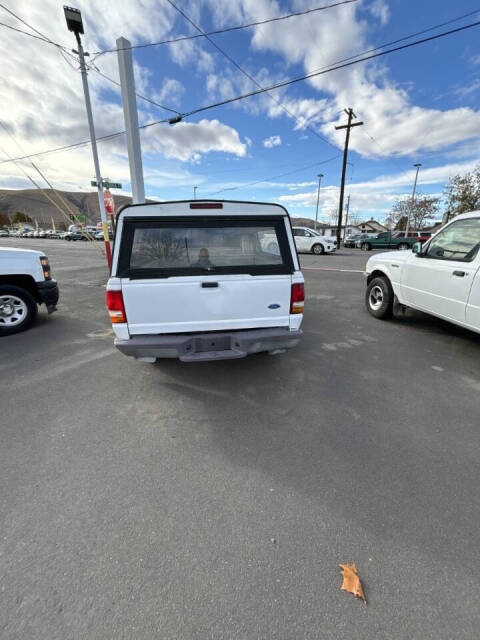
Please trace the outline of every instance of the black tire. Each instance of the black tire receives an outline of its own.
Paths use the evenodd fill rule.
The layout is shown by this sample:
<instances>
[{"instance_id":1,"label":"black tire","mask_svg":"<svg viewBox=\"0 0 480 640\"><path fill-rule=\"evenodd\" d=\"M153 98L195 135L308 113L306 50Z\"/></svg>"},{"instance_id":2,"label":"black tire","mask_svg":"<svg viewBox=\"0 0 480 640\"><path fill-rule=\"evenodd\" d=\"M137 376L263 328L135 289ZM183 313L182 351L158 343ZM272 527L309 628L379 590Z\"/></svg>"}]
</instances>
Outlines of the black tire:
<instances>
[{"instance_id":1,"label":"black tire","mask_svg":"<svg viewBox=\"0 0 480 640\"><path fill-rule=\"evenodd\" d=\"M311 249L311 252L316 255L323 255L325 252L323 245L321 243L317 243L313 245Z\"/></svg>"},{"instance_id":2,"label":"black tire","mask_svg":"<svg viewBox=\"0 0 480 640\"><path fill-rule=\"evenodd\" d=\"M376 277L367 286L365 297L365 303L370 314L376 318L381 319L388 319L392 317L393 311L394 294L389 280L385 277Z\"/></svg>"},{"instance_id":3,"label":"black tire","mask_svg":"<svg viewBox=\"0 0 480 640\"><path fill-rule=\"evenodd\" d=\"M407 243L400 243L397 248L399 249L397 250L408 250L410 247L411 246Z\"/></svg>"},{"instance_id":4,"label":"black tire","mask_svg":"<svg viewBox=\"0 0 480 640\"><path fill-rule=\"evenodd\" d=\"M361 245L361 249L364 251L370 251L372 249L371 244L367 242L363 242Z\"/></svg>"},{"instance_id":5,"label":"black tire","mask_svg":"<svg viewBox=\"0 0 480 640\"><path fill-rule=\"evenodd\" d=\"M67 236L66 238L65 236L65 240L70 242L72 239L71 238Z\"/></svg>"},{"instance_id":6,"label":"black tire","mask_svg":"<svg viewBox=\"0 0 480 640\"><path fill-rule=\"evenodd\" d=\"M38 310L36 302L28 291L20 287L0 284L0 337L17 333L26 330L32 325L36 318ZM7 313L7 307L11 306L11 299L16 300L21 300L23 304L14 305L14 313L20 320L9 327L8 321L12 318L12 313Z\"/></svg>"}]
</instances>

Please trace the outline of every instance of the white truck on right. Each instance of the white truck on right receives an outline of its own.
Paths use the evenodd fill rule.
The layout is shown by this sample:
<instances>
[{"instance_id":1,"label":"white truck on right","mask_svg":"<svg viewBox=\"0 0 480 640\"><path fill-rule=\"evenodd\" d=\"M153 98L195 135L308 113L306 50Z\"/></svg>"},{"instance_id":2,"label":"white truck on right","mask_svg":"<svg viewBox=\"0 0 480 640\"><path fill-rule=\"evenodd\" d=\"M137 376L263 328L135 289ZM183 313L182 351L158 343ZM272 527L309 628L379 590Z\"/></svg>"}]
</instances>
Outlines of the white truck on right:
<instances>
[{"instance_id":1,"label":"white truck on right","mask_svg":"<svg viewBox=\"0 0 480 640\"><path fill-rule=\"evenodd\" d=\"M471 330L480 334L480 210L456 216L425 244L416 243L411 251L394 251L376 254L368 260L365 273L367 286L365 300L368 311L376 318L385 319L391 317L395 303L427 313Z\"/></svg>"}]
</instances>

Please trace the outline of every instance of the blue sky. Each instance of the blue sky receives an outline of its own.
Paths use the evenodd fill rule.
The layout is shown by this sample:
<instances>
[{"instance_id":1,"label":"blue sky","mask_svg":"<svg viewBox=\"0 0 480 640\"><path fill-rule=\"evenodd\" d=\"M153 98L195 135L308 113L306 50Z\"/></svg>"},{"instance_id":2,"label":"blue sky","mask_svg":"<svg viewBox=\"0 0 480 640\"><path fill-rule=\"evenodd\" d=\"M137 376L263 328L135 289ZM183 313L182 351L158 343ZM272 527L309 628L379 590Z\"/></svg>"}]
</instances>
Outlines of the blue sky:
<instances>
[{"instance_id":1,"label":"blue sky","mask_svg":"<svg viewBox=\"0 0 480 640\"><path fill-rule=\"evenodd\" d=\"M266 94L204 112L175 125L157 125L141 133L147 196L166 200L192 197L194 184L198 186L197 196L282 202L294 216L315 216L317 173L323 173L319 216L327 222L336 214L344 133L333 128L345 120L344 107L352 107L365 125L352 130L346 193L351 195L351 212L358 218L385 218L395 199L411 192L415 162L421 162L419 192L440 195L449 176L472 169L478 161L480 75L479 26L463 32L274 91L271 95L298 118L294 119ZM249 29L213 36L214 41L263 86L302 74L379 45L479 9L479 13L424 35L436 33L479 20L480 6L469 0L453 3L426 0L416 3L393 0L363 0ZM2 114L0 148L12 157L36 152L88 138L79 73L62 58L55 47L3 29L0 46L6 65L0 80L7 108ZM134 51L137 91L182 113L257 88L206 40L202 38ZM122 1L114 4L103 2L77 2L85 21L85 47L92 52L115 46L115 39L122 35L137 44L195 33L195 29L164 0ZM204 31L222 28L328 4L334 0L298 0L291 2L264 0L238 0L221 7L213 0L177 3ZM58 188L88 190L93 171L90 150L85 147L36 159L40 167ZM36 6L26 0L6 2L13 11L58 43L73 46L73 37L66 31L61 3L49 1ZM98 135L124 129L119 90L92 70L89 75ZM128 168L124 138L99 144L103 175L122 182L129 193ZM19 165L0 164L0 185L4 188L32 187ZM98 70L118 80L116 54L110 52L95 59ZM139 99L138 103L140 123L164 118L169 114ZM1 21L25 28L6 12Z\"/></svg>"}]
</instances>

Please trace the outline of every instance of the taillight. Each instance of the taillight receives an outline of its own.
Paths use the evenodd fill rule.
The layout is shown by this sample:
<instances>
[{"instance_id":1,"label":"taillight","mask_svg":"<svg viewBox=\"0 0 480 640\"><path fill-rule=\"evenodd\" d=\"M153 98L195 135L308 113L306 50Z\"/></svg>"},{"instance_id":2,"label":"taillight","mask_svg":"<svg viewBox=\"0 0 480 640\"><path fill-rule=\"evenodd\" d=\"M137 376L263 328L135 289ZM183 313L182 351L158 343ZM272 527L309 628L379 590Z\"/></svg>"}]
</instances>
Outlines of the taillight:
<instances>
[{"instance_id":1,"label":"taillight","mask_svg":"<svg viewBox=\"0 0 480 640\"><path fill-rule=\"evenodd\" d=\"M196 202L194 203L190 203L190 209L221 209L223 208L223 204L219 202Z\"/></svg>"},{"instance_id":2,"label":"taillight","mask_svg":"<svg viewBox=\"0 0 480 640\"><path fill-rule=\"evenodd\" d=\"M304 307L305 294L305 290L304 283L293 283L291 289L291 302L290 313L293 314L303 313Z\"/></svg>"},{"instance_id":3,"label":"taillight","mask_svg":"<svg viewBox=\"0 0 480 640\"><path fill-rule=\"evenodd\" d=\"M125 323L127 322L124 305L122 292L119 290L106 290L106 304L110 318L112 323Z\"/></svg>"}]
</instances>

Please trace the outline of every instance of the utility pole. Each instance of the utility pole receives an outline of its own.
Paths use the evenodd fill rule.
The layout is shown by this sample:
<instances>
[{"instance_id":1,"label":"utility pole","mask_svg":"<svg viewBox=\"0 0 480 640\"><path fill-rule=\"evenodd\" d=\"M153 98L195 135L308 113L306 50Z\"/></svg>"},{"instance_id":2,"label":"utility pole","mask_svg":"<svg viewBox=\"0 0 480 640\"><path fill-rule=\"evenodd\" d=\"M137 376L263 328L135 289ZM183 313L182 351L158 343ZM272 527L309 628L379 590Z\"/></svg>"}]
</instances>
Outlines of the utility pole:
<instances>
[{"instance_id":1,"label":"utility pole","mask_svg":"<svg viewBox=\"0 0 480 640\"><path fill-rule=\"evenodd\" d=\"M317 195L316 212L315 223L314 227L315 231L317 230L318 218L319 201L320 189L321 181L324 176L325 175L320 173L316 176L319 178Z\"/></svg>"},{"instance_id":2,"label":"utility pole","mask_svg":"<svg viewBox=\"0 0 480 640\"><path fill-rule=\"evenodd\" d=\"M93 117L85 61L85 55L81 41L80 35L84 33L81 12L77 9L66 6L64 6L64 11L68 29L74 33L77 43L78 51L73 50L79 57L81 74L90 135L97 185L99 206L102 223L107 261L108 267L111 268L111 250L110 246L108 225L104 202L103 191L103 184L100 170Z\"/></svg>"},{"instance_id":3,"label":"utility pole","mask_svg":"<svg viewBox=\"0 0 480 640\"><path fill-rule=\"evenodd\" d=\"M352 119L357 117L351 108L344 110L348 117L348 123L345 125L335 126L335 130L346 129L346 133L344 150L341 181L340 192L339 208L337 230L337 247L340 248L343 211L344 194L346 171L350 133L351 128L363 125L363 122L352 123Z\"/></svg>"},{"instance_id":4,"label":"utility pole","mask_svg":"<svg viewBox=\"0 0 480 640\"><path fill-rule=\"evenodd\" d=\"M413 209L415 201L416 188L417 184L419 169L422 166L420 162L413 165L416 169L416 173L414 183L412 195L411 202L410 206L408 210L408 214L406 228L404 237L408 237L408 233L409 233L411 213Z\"/></svg>"},{"instance_id":5,"label":"utility pole","mask_svg":"<svg viewBox=\"0 0 480 640\"><path fill-rule=\"evenodd\" d=\"M193 188L194 194L194 200L196 200L196 192L198 188L198 186L194 186Z\"/></svg>"},{"instance_id":6,"label":"utility pole","mask_svg":"<svg viewBox=\"0 0 480 640\"><path fill-rule=\"evenodd\" d=\"M134 204L145 203L145 195L143 173L143 169L136 97L131 44L129 40L122 37L116 40L123 109L127 141L127 147L130 170L132 193L132 200Z\"/></svg>"},{"instance_id":7,"label":"utility pole","mask_svg":"<svg viewBox=\"0 0 480 640\"><path fill-rule=\"evenodd\" d=\"M345 222L345 226L344 230L343 239L345 242L346 228L347 230L349 212L350 198L350 193L347 197L346 213Z\"/></svg>"}]
</instances>

